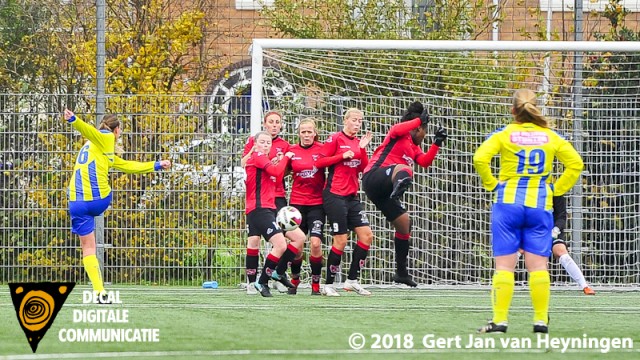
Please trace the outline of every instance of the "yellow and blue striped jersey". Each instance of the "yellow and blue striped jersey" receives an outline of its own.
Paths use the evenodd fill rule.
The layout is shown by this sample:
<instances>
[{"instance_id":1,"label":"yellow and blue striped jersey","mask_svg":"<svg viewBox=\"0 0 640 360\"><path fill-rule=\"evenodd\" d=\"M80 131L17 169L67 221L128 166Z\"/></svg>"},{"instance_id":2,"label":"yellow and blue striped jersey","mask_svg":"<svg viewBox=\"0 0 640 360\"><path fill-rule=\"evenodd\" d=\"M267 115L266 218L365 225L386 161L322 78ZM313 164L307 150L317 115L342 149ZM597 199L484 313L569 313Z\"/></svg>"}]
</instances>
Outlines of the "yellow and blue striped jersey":
<instances>
[{"instance_id":1,"label":"yellow and blue striped jersey","mask_svg":"<svg viewBox=\"0 0 640 360\"><path fill-rule=\"evenodd\" d=\"M99 130L76 117L70 124L88 140L81 149L77 157L68 190L69 201L89 201L103 199L111 193L111 188L108 182L108 173L110 168L115 168L126 173L149 173L160 167L154 161L142 162L124 160L115 155L115 135L109 130Z\"/></svg>"},{"instance_id":2,"label":"yellow and blue striped jersey","mask_svg":"<svg viewBox=\"0 0 640 360\"><path fill-rule=\"evenodd\" d=\"M494 202L509 204L517 204L535 208L552 209L552 197L566 193L575 184L584 166L581 157L569 142L553 130L541 127L531 123L512 123L493 133L487 138L475 152L473 162L486 190L496 192ZM554 184L552 189L550 185L550 176L555 156L564 164L564 171ZM498 179L491 172L490 163L493 157L500 154L500 169Z\"/></svg>"}]
</instances>

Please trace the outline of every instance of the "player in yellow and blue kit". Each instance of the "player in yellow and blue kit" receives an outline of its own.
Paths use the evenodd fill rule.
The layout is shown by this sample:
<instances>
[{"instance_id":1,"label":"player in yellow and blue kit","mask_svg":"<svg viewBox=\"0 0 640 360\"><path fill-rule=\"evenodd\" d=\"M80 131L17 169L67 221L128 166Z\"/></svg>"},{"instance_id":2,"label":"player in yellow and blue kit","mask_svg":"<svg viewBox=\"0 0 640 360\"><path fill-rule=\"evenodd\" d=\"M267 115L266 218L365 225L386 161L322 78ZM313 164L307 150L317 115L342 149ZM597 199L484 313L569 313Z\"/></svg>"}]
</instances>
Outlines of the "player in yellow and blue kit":
<instances>
[{"instance_id":1,"label":"player in yellow and blue kit","mask_svg":"<svg viewBox=\"0 0 640 360\"><path fill-rule=\"evenodd\" d=\"M550 294L550 279L546 264L552 248L551 234L553 227L553 196L563 195L577 182L584 165L580 156L568 141L549 128L547 121L535 104L537 98L532 90L520 89L514 94L512 111L514 122L491 134L475 152L474 164L486 190L494 192L491 223L492 245L496 268L492 281L493 320L477 331L482 332L507 332L508 314L514 290L514 276L518 249L523 249L529 278L530 294L534 311L534 332L548 333L548 310ZM553 168L553 162L556 157L564 164L564 171L553 185L550 181L550 175ZM492 174L490 166L492 157L500 155L500 169L498 179Z\"/></svg>"},{"instance_id":2,"label":"player in yellow and blue kit","mask_svg":"<svg viewBox=\"0 0 640 360\"><path fill-rule=\"evenodd\" d=\"M120 122L114 114L105 115L98 129L77 118L71 110L64 110L64 119L88 139L78 154L68 189L69 208L72 224L72 232L79 235L83 252L83 264L92 284L94 292L98 294L98 302L104 302L104 287L96 252L95 236L94 232L95 226L94 217L102 214L108 207L112 198L111 188L108 182L108 174L110 167L124 172L141 174L171 168L170 160L142 162L124 160L115 154L115 144L122 132Z\"/></svg>"}]
</instances>

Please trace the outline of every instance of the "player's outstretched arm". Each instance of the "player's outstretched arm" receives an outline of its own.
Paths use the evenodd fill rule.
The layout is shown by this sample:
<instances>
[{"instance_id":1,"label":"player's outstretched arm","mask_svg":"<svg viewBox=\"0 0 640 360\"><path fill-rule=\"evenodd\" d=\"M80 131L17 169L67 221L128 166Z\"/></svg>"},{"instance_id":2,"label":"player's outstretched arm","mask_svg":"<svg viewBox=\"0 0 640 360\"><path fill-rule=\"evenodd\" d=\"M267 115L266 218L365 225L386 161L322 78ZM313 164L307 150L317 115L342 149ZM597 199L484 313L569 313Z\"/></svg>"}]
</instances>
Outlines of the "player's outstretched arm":
<instances>
[{"instance_id":1,"label":"player's outstretched arm","mask_svg":"<svg viewBox=\"0 0 640 360\"><path fill-rule=\"evenodd\" d=\"M446 129L439 125L439 128L435 131L434 135L433 142L427 153L423 153L417 156L416 161L417 164L425 168L429 167L432 163L436 156L440 148L443 144L447 137Z\"/></svg>"},{"instance_id":2,"label":"player's outstretched arm","mask_svg":"<svg viewBox=\"0 0 640 360\"><path fill-rule=\"evenodd\" d=\"M69 109L65 109L63 113L63 117L67 123L71 123L73 127L81 133L85 137L94 144L98 146L106 152L111 152L114 150L106 151L106 149L109 145L113 143L113 140L109 141L107 137L114 136L110 133L102 133L92 125L88 124L79 118Z\"/></svg>"},{"instance_id":3,"label":"player's outstretched arm","mask_svg":"<svg viewBox=\"0 0 640 360\"><path fill-rule=\"evenodd\" d=\"M131 174L142 174L151 172L155 171L159 171L163 169L169 169L171 166L171 162L168 160L154 161L145 162L131 161L125 160L117 156L114 156L114 162L112 167L123 172Z\"/></svg>"}]
</instances>

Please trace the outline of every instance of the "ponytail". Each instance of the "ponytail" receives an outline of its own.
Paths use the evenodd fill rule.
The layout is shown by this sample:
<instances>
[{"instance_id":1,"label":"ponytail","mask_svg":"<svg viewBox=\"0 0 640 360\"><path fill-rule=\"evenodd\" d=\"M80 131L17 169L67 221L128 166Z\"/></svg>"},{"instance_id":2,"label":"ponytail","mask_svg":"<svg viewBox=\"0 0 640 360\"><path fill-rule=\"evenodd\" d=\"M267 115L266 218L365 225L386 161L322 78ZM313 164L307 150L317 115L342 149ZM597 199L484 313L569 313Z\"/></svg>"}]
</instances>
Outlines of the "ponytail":
<instances>
[{"instance_id":1,"label":"ponytail","mask_svg":"<svg viewBox=\"0 0 640 360\"><path fill-rule=\"evenodd\" d=\"M550 124L535 104L536 102L536 96L534 92L528 89L519 89L514 93L513 102L513 111L516 121L520 123L532 123L544 128L548 128Z\"/></svg>"},{"instance_id":2,"label":"ponytail","mask_svg":"<svg viewBox=\"0 0 640 360\"><path fill-rule=\"evenodd\" d=\"M108 114L103 116L99 129L101 130L104 129L108 130L112 132L117 128L120 127L120 122L115 114Z\"/></svg>"}]
</instances>

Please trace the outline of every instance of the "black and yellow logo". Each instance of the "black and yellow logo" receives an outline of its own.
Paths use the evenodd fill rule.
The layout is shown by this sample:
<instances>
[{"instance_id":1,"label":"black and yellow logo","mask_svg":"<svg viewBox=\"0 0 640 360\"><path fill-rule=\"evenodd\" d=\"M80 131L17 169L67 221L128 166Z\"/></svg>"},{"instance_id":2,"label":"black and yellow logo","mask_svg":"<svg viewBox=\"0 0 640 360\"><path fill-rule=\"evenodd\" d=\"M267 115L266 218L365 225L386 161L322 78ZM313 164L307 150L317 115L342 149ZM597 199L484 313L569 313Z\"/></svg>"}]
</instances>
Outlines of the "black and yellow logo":
<instances>
[{"instance_id":1,"label":"black and yellow logo","mask_svg":"<svg viewBox=\"0 0 640 360\"><path fill-rule=\"evenodd\" d=\"M57 314L62 307L68 296L75 286L75 282L62 282L58 283L50 282L42 282L40 283L9 283L12 299L19 323L23 330L34 353L36 352L39 343L52 324Z\"/></svg>"}]
</instances>

